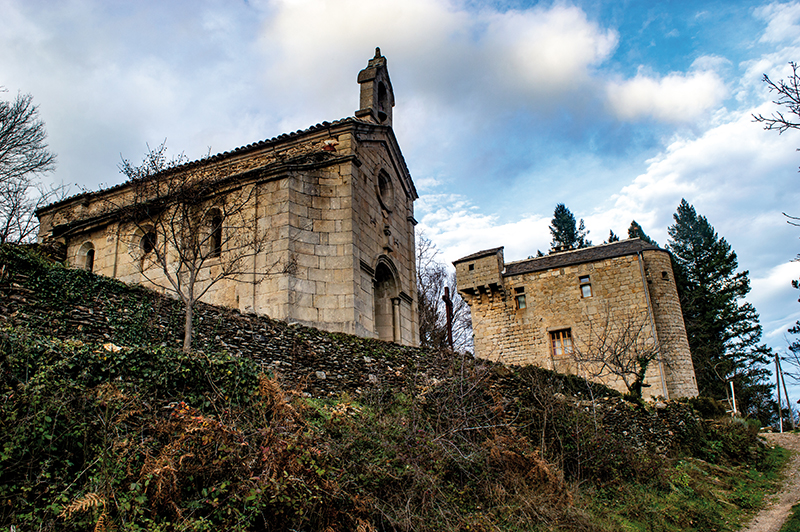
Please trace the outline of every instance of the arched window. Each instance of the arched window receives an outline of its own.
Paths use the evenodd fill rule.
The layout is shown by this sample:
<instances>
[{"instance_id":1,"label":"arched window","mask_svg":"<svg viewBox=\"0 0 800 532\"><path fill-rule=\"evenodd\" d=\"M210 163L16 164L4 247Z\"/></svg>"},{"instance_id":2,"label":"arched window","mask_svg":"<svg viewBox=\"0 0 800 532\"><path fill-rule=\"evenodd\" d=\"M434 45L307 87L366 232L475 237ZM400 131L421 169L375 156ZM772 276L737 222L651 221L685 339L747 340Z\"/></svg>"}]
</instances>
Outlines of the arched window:
<instances>
[{"instance_id":1,"label":"arched window","mask_svg":"<svg viewBox=\"0 0 800 532\"><path fill-rule=\"evenodd\" d=\"M157 239L156 234L154 230L150 229L141 237L140 244L140 248L144 255L151 253L155 248Z\"/></svg>"},{"instance_id":2,"label":"arched window","mask_svg":"<svg viewBox=\"0 0 800 532\"><path fill-rule=\"evenodd\" d=\"M90 242L85 242L80 248L78 252L78 266L88 271L93 271L94 262L95 254L95 250L94 245Z\"/></svg>"},{"instance_id":3,"label":"arched window","mask_svg":"<svg viewBox=\"0 0 800 532\"><path fill-rule=\"evenodd\" d=\"M209 236L209 256L214 257L218 257L221 255L222 247L222 225L223 219L221 213L218 209L213 209L207 213L207 218L209 226L210 235Z\"/></svg>"},{"instance_id":4,"label":"arched window","mask_svg":"<svg viewBox=\"0 0 800 532\"><path fill-rule=\"evenodd\" d=\"M388 117L386 110L389 106L386 86L382 81L378 83L378 122L383 123Z\"/></svg>"}]
</instances>

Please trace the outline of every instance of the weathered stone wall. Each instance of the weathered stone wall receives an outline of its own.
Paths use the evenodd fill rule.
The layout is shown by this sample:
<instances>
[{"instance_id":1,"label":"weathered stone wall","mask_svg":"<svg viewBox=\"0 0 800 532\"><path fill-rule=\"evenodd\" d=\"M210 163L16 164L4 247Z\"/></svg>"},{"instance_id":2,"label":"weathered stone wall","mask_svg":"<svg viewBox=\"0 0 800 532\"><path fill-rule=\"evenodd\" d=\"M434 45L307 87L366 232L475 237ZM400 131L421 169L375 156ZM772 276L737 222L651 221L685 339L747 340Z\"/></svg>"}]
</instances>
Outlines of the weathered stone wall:
<instances>
[{"instance_id":1,"label":"weathered stone wall","mask_svg":"<svg viewBox=\"0 0 800 532\"><path fill-rule=\"evenodd\" d=\"M476 353L481 357L510 364L531 364L561 372L587 376L598 368L580 369L580 353L592 350L610 327L631 327L642 328L643 341L653 342L649 325L648 304L637 256L625 256L594 263L574 265L562 268L503 278L503 289L466 298L472 311ZM575 353L554 358L551 343L551 332L570 329ZM652 364L648 372L646 396L666 396L658 365ZM607 373L598 380L620 391L626 391L625 384L617 377ZM582 297L579 278L589 275L592 292L592 297ZM518 310L515 298L519 295L516 289L522 289L527 307Z\"/></svg>"},{"instance_id":2,"label":"weathered stone wall","mask_svg":"<svg viewBox=\"0 0 800 532\"><path fill-rule=\"evenodd\" d=\"M494 288L503 287L503 279L502 274L504 267L503 248L498 248L477 255L470 259L468 257L455 264L459 291L467 291L488 293Z\"/></svg>"},{"instance_id":3,"label":"weathered stone wall","mask_svg":"<svg viewBox=\"0 0 800 532\"><path fill-rule=\"evenodd\" d=\"M353 174L352 217L356 279L360 279L357 288L356 311L366 327L375 327L376 305L372 280L380 262L386 263L394 275L395 287L389 296L399 308L399 342L409 345L419 345L419 329L416 305L417 298L416 285L413 202L408 199L414 196L399 175L398 165L400 154L394 153L382 133L364 130L358 132L358 144L355 152L361 164ZM382 190L380 180L382 174L385 180Z\"/></svg>"},{"instance_id":4,"label":"weathered stone wall","mask_svg":"<svg viewBox=\"0 0 800 532\"><path fill-rule=\"evenodd\" d=\"M651 350L658 346L660 357L649 364L643 394L649 397L681 397L697 395L697 390L680 307L668 253L657 249L614 256L612 252L602 259L573 263L566 259L564 266L545 269L528 268L532 261L503 264L501 247L461 259L456 264L459 290L471 307L476 355L491 360L511 364L530 364L564 373L571 373L598 380L620 391L627 391L623 377L586 360L609 343L629 342L633 336L639 350ZM558 331L570 331L573 352L555 356L552 341ZM590 286L591 294L583 294L582 283ZM518 302L524 296L524 306Z\"/></svg>"},{"instance_id":5,"label":"weathered stone wall","mask_svg":"<svg viewBox=\"0 0 800 532\"><path fill-rule=\"evenodd\" d=\"M205 162L204 174L242 176L239 184L247 191L248 202L235 226L240 238L264 241L258 254L245 258L239 277L217 281L202 298L204 302L333 331L378 337L374 291L375 269L380 259L391 266L395 281L388 312L397 324L387 339L408 345L419 344L415 302L413 202L416 196L407 174L404 180L399 174L406 169L390 128L352 120L277 140L246 155L223 154ZM52 239L54 227L72 223L74 228L64 237L70 264L81 268L87 263L80 250L91 243L95 251L94 272L128 282L142 284L163 292L169 285L158 265L142 257L140 243L144 232L134 224L119 223L113 211L133 199L126 186L113 190L86 195L41 213L40 241ZM209 259L201 274L197 289L204 290L206 281L225 259L224 245L220 259ZM377 176L382 172L389 178L392 194L380 192ZM197 167L191 165L181 170L190 178Z\"/></svg>"},{"instance_id":6,"label":"weathered stone wall","mask_svg":"<svg viewBox=\"0 0 800 532\"><path fill-rule=\"evenodd\" d=\"M226 350L232 354L254 360L264 369L277 375L284 388L314 397L329 397L347 393L353 396L374 391L381 394L401 391L427 401L437 396L437 382L449 386L448 378L464 379L462 369L452 356L350 335L329 333L252 314L241 314L235 310L199 304L195 315L198 344L205 348ZM29 255L4 254L0 247L0 330L10 325L57 338L88 343L113 343L119 347L135 346L164 344L176 347L181 346L181 309L179 303L152 291L88 273L45 267ZM531 414L541 423L550 423L548 413L561 407L586 411L603 429L637 448L667 453L696 438L699 421L688 406L673 402L659 403L648 409L611 396L599 386L532 368L512 368L462 358L469 383L485 389L494 409L501 408L504 421L530 431ZM96 346L102 355L116 356Z\"/></svg>"},{"instance_id":7,"label":"weathered stone wall","mask_svg":"<svg viewBox=\"0 0 800 532\"><path fill-rule=\"evenodd\" d=\"M648 287L659 344L664 354L662 365L670 398L693 397L699 394L681 308L670 257L667 253L656 251L643 251L642 255L645 267Z\"/></svg>"}]
</instances>

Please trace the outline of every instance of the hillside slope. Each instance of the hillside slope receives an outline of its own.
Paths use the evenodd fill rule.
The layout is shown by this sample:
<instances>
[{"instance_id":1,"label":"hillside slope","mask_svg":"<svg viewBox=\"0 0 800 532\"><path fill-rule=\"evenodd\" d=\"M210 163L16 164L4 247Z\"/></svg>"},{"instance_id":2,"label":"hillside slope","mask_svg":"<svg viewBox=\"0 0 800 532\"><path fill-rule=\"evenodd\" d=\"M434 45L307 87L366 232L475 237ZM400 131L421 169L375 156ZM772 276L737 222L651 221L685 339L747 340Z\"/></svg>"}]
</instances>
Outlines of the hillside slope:
<instances>
[{"instance_id":1,"label":"hillside slope","mask_svg":"<svg viewBox=\"0 0 800 532\"><path fill-rule=\"evenodd\" d=\"M733 530L740 517L760 505L760 492L778 461L757 442L754 431L744 423L704 423L687 404L669 402L650 407L626 402L604 387L533 368L508 368L465 358L315 330L203 305L197 310L198 352L181 353L180 309L176 302L150 291L54 264L28 248L0 247L0 430L4 436L0 460L0 527L43 530L539 530Z\"/></svg>"}]
</instances>

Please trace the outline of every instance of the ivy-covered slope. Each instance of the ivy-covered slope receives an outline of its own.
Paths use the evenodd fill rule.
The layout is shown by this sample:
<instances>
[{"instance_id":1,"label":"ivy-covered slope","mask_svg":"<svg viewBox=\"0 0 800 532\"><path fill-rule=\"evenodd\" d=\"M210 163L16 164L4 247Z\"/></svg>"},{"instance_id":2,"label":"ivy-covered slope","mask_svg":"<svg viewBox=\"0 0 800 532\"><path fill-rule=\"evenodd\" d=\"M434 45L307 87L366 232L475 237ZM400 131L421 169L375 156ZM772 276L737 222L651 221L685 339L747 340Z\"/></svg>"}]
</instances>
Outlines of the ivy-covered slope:
<instances>
[{"instance_id":1,"label":"ivy-covered slope","mask_svg":"<svg viewBox=\"0 0 800 532\"><path fill-rule=\"evenodd\" d=\"M432 530L618 530L644 523L651 530L731 530L742 508L758 506L758 493L749 491L765 474L737 465L751 463L768 470L765 452L746 423L703 423L686 404L668 403L657 408L628 403L602 387L534 368L511 368L343 335L335 335L202 305L198 316L200 350L189 354L180 351L180 310L175 302L153 292L54 264L27 248L0 246L0 527L22 530Z\"/></svg>"}]
</instances>

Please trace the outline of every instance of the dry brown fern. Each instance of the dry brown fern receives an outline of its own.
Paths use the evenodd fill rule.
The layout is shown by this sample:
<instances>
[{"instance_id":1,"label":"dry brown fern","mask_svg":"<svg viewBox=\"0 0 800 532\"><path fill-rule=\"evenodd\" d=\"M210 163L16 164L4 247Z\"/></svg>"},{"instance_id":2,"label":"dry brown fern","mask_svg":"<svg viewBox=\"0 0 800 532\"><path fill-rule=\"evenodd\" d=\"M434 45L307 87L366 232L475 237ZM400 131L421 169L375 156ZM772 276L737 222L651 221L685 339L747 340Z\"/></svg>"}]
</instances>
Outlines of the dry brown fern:
<instances>
[{"instance_id":1,"label":"dry brown fern","mask_svg":"<svg viewBox=\"0 0 800 532\"><path fill-rule=\"evenodd\" d=\"M59 513L59 518L69 519L74 513L82 512L94 507L103 507L103 514L105 514L105 500L101 495L91 492L75 500L64 508L60 515Z\"/></svg>"},{"instance_id":2,"label":"dry brown fern","mask_svg":"<svg viewBox=\"0 0 800 532\"><path fill-rule=\"evenodd\" d=\"M372 524L371 522L367 521L357 518L357 525L356 532L376 532L376 528Z\"/></svg>"},{"instance_id":3,"label":"dry brown fern","mask_svg":"<svg viewBox=\"0 0 800 532\"><path fill-rule=\"evenodd\" d=\"M100 516L94 528L94 532L115 532L116 530L112 520L108 516L108 514L104 511Z\"/></svg>"}]
</instances>

